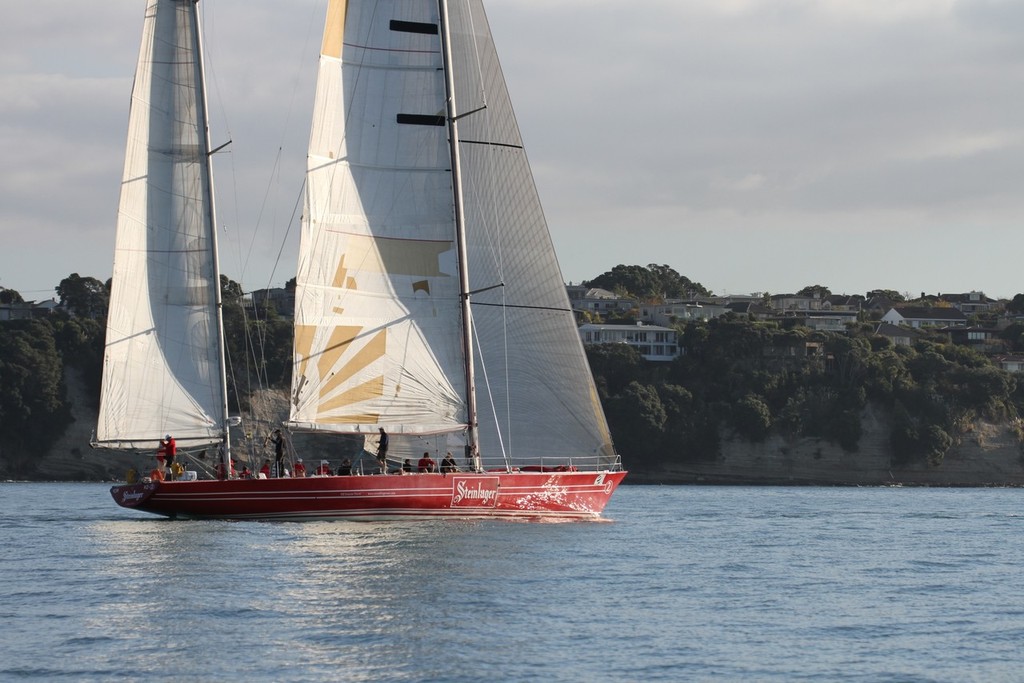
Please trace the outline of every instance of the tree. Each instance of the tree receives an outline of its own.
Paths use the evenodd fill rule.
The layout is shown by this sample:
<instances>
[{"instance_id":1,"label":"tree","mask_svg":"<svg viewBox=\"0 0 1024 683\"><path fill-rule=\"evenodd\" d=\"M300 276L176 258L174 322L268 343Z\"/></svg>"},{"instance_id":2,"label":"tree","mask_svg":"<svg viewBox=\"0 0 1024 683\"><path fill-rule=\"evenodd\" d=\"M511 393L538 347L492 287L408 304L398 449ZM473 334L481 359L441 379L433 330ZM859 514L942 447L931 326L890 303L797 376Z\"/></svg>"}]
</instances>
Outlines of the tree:
<instances>
[{"instance_id":1,"label":"tree","mask_svg":"<svg viewBox=\"0 0 1024 683\"><path fill-rule=\"evenodd\" d=\"M651 444L660 443L667 416L657 391L653 386L634 381L628 384L622 392L606 401L607 416L619 450L625 456L633 458L651 458Z\"/></svg>"},{"instance_id":2,"label":"tree","mask_svg":"<svg viewBox=\"0 0 1024 683\"><path fill-rule=\"evenodd\" d=\"M1006 311L1010 313L1015 313L1017 314L1024 313L1024 294L1018 292L1006 306Z\"/></svg>"},{"instance_id":3,"label":"tree","mask_svg":"<svg viewBox=\"0 0 1024 683\"><path fill-rule=\"evenodd\" d=\"M612 269L585 283L588 287L598 287L644 301L659 301L669 298L681 298L693 295L709 296L710 292L699 283L695 283L666 265L651 264L646 267L635 265L625 265L619 264Z\"/></svg>"},{"instance_id":4,"label":"tree","mask_svg":"<svg viewBox=\"0 0 1024 683\"><path fill-rule=\"evenodd\" d=\"M881 298L886 299L894 303L898 303L906 301L906 297L894 290L884 289L877 289L866 292L866 299Z\"/></svg>"},{"instance_id":5,"label":"tree","mask_svg":"<svg viewBox=\"0 0 1024 683\"><path fill-rule=\"evenodd\" d=\"M61 304L76 316L97 319L106 315L109 299L109 291L105 285L96 278L88 277L81 277L78 273L73 273L63 280L55 289Z\"/></svg>"},{"instance_id":6,"label":"tree","mask_svg":"<svg viewBox=\"0 0 1024 683\"><path fill-rule=\"evenodd\" d=\"M105 327L102 321L88 318L55 317L52 318L54 341L63 361L64 366L77 369L81 374L82 379L90 390L90 395L99 400L105 337Z\"/></svg>"},{"instance_id":7,"label":"tree","mask_svg":"<svg viewBox=\"0 0 1024 683\"><path fill-rule=\"evenodd\" d=\"M8 454L8 460L18 468L30 467L32 454L46 450L63 432L69 418L63 400L62 365L54 340L52 327L45 321L9 321L0 327L0 386L4 387L0 394L0 450Z\"/></svg>"},{"instance_id":8,"label":"tree","mask_svg":"<svg viewBox=\"0 0 1024 683\"><path fill-rule=\"evenodd\" d=\"M1012 351L1017 352L1024 351L1024 323L1017 322L1008 326L999 333L1000 338L1009 343Z\"/></svg>"},{"instance_id":9,"label":"tree","mask_svg":"<svg viewBox=\"0 0 1024 683\"><path fill-rule=\"evenodd\" d=\"M609 395L619 394L631 382L642 376L644 360L637 349L626 344L592 344L585 347L588 360L593 374L601 378Z\"/></svg>"},{"instance_id":10,"label":"tree","mask_svg":"<svg viewBox=\"0 0 1024 683\"><path fill-rule=\"evenodd\" d=\"M818 284L807 286L798 291L796 295L824 300L829 298L832 294L829 288Z\"/></svg>"},{"instance_id":11,"label":"tree","mask_svg":"<svg viewBox=\"0 0 1024 683\"><path fill-rule=\"evenodd\" d=\"M930 465L935 466L940 465L946 453L952 445L953 440L943 429L936 425L931 425L924 429L920 439L920 446L926 457Z\"/></svg>"},{"instance_id":12,"label":"tree","mask_svg":"<svg viewBox=\"0 0 1024 683\"><path fill-rule=\"evenodd\" d=\"M240 284L232 280L225 275L221 274L220 279L221 296L225 305L230 304L239 304L244 294L243 290Z\"/></svg>"},{"instance_id":13,"label":"tree","mask_svg":"<svg viewBox=\"0 0 1024 683\"><path fill-rule=\"evenodd\" d=\"M738 434L750 441L757 442L763 441L771 426L771 416L770 409L761 397L752 393L746 395L734 405L733 412L734 426Z\"/></svg>"},{"instance_id":14,"label":"tree","mask_svg":"<svg viewBox=\"0 0 1024 683\"><path fill-rule=\"evenodd\" d=\"M11 289L0 287L0 304L24 303L24 300L18 291Z\"/></svg>"}]
</instances>

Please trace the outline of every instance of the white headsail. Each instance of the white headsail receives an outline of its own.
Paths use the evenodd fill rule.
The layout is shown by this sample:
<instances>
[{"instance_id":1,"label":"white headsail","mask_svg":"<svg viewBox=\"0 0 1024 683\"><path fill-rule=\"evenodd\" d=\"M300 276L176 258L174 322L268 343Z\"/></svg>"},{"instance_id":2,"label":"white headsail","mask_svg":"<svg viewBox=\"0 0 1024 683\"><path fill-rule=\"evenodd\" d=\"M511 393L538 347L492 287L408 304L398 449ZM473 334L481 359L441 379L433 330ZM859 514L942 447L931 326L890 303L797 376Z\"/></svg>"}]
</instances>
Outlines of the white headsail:
<instances>
[{"instance_id":1,"label":"white headsail","mask_svg":"<svg viewBox=\"0 0 1024 683\"><path fill-rule=\"evenodd\" d=\"M219 442L224 436L226 407L219 316L219 272L216 264L212 190L196 3L190 0L149 0L131 102L126 155L118 215L113 277L107 329L100 411L96 437L98 445L125 448L153 447L168 432L182 445Z\"/></svg>"}]
</instances>

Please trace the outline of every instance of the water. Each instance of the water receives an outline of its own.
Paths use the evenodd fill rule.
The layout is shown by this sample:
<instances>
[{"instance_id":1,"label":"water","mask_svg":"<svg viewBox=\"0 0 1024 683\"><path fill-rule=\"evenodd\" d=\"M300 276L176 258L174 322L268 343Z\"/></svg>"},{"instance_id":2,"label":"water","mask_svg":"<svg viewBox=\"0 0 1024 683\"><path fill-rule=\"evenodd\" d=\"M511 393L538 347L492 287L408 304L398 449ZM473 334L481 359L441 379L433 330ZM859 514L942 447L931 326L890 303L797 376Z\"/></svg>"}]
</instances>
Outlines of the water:
<instances>
[{"instance_id":1,"label":"water","mask_svg":"<svg viewBox=\"0 0 1024 683\"><path fill-rule=\"evenodd\" d=\"M498 522L336 523L171 522L115 507L101 484L0 484L0 680L109 679L292 681L795 681L1016 681L1024 679L1024 589L1024 507L1019 489L621 487L605 514L611 522L547 524Z\"/></svg>"}]
</instances>

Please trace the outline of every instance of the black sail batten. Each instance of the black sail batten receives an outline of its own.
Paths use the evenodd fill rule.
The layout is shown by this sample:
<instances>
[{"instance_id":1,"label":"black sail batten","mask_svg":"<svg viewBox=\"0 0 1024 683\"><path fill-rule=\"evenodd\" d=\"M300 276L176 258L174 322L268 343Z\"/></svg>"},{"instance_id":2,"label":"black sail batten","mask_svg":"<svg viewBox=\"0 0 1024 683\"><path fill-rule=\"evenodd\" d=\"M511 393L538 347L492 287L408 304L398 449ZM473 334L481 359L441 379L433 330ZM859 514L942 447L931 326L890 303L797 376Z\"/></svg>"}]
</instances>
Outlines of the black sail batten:
<instances>
[{"instance_id":1,"label":"black sail batten","mask_svg":"<svg viewBox=\"0 0 1024 683\"><path fill-rule=\"evenodd\" d=\"M439 31L438 25L434 23L418 22L398 20L391 20L389 26L392 31L430 35L438 35Z\"/></svg>"},{"instance_id":2,"label":"black sail batten","mask_svg":"<svg viewBox=\"0 0 1024 683\"><path fill-rule=\"evenodd\" d=\"M396 118L398 124L420 125L433 126L445 126L447 122L445 116L441 115L404 114L399 113Z\"/></svg>"}]
</instances>

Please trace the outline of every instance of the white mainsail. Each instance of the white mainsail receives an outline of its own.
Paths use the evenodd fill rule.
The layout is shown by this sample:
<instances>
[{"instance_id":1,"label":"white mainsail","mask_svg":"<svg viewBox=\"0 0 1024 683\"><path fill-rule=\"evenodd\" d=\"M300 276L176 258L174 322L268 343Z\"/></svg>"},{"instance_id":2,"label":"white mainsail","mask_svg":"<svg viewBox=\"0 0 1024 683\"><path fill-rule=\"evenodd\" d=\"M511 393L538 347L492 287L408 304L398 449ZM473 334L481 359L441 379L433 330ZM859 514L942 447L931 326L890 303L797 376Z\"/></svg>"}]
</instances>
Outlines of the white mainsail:
<instances>
[{"instance_id":1,"label":"white mainsail","mask_svg":"<svg viewBox=\"0 0 1024 683\"><path fill-rule=\"evenodd\" d=\"M100 410L96 436L97 445L116 448L151 448L168 432L183 446L222 441L225 432L226 406L219 312L219 273L216 262L209 148L196 3L191 0L149 0L131 102L125 163L118 214L112 287L107 327Z\"/></svg>"},{"instance_id":2,"label":"white mainsail","mask_svg":"<svg viewBox=\"0 0 1024 683\"><path fill-rule=\"evenodd\" d=\"M458 98L459 131L466 216L470 285L475 342L481 447L494 454L500 440L513 460L541 455L559 457L599 456L609 464L615 456L612 441L576 325L481 0L460 0L449 3L456 94Z\"/></svg>"},{"instance_id":3,"label":"white mainsail","mask_svg":"<svg viewBox=\"0 0 1024 683\"><path fill-rule=\"evenodd\" d=\"M468 267L481 449L486 457L505 455L511 460L544 457L612 456L611 439L584 354L480 0L449 2L441 15L437 0L398 0L386 3L331 0L324 34L308 162L307 191L298 276L291 423L296 428L372 434L381 426L394 435L423 435L466 431L468 422L459 269ZM449 124L457 116L467 262L458 264ZM448 17L455 103L446 103L442 15Z\"/></svg>"},{"instance_id":4,"label":"white mainsail","mask_svg":"<svg viewBox=\"0 0 1024 683\"><path fill-rule=\"evenodd\" d=\"M375 434L381 425L390 432L416 434L455 431L464 426L461 344L451 333L459 324L459 295L451 197L450 159L444 122L444 84L437 35L393 31L385 8L397 10L405 21L436 24L436 2L357 3L331 0L322 47L308 159L307 185L296 290L295 343L291 421L294 426L329 431Z\"/></svg>"}]
</instances>

